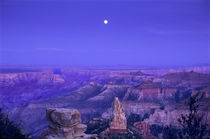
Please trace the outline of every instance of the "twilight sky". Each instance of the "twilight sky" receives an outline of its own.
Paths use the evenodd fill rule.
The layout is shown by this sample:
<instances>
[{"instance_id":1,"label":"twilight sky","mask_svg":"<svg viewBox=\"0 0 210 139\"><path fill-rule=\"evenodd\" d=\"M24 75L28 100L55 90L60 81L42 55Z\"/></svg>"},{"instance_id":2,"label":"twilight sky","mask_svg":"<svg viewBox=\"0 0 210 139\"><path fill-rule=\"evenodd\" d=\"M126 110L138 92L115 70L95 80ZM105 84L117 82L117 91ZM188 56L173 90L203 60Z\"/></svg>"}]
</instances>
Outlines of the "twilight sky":
<instances>
[{"instance_id":1,"label":"twilight sky","mask_svg":"<svg viewBox=\"0 0 210 139\"><path fill-rule=\"evenodd\" d=\"M13 64L60 65L116 65L120 64L127 65L188 65L210 63L210 0L0 0L0 64ZM108 24L104 24L104 19L108 19Z\"/></svg>"}]
</instances>

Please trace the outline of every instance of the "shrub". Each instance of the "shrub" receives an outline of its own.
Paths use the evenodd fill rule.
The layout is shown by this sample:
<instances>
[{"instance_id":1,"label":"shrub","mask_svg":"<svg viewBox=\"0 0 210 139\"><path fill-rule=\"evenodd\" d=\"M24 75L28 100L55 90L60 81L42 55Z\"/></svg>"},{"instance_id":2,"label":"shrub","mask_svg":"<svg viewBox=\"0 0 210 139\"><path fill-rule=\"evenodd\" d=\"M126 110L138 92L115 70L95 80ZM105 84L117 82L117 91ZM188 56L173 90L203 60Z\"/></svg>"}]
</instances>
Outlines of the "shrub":
<instances>
[{"instance_id":1,"label":"shrub","mask_svg":"<svg viewBox=\"0 0 210 139\"><path fill-rule=\"evenodd\" d=\"M194 95L196 96L191 96L188 103L189 105L189 114L184 115L182 114L178 121L180 124L182 128L182 130L179 134L179 137L182 139L186 138L193 139L201 139L205 136L207 127L207 124L203 123L203 115L201 115L198 111L200 105L198 103L198 95Z\"/></svg>"},{"instance_id":2,"label":"shrub","mask_svg":"<svg viewBox=\"0 0 210 139\"><path fill-rule=\"evenodd\" d=\"M29 139L29 135L24 135L26 134L22 133L21 129L18 127L20 126L14 123L14 122L9 120L8 115L3 114L1 108L0 110L0 139Z\"/></svg>"}]
</instances>

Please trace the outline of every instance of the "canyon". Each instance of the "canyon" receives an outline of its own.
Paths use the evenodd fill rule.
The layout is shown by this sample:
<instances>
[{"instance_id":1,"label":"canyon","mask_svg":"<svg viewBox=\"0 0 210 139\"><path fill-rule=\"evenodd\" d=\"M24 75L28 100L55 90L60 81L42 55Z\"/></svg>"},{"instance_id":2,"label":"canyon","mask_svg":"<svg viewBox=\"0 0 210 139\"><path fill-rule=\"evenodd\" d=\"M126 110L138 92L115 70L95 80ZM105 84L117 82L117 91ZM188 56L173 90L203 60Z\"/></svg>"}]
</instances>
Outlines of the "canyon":
<instances>
[{"instance_id":1,"label":"canyon","mask_svg":"<svg viewBox=\"0 0 210 139\"><path fill-rule=\"evenodd\" d=\"M177 118L182 114L187 113L188 109L186 102L190 95L200 95L200 112L205 114L206 123L210 125L210 115L208 111L210 111L210 67L185 67L181 68L157 69L126 70L87 70L81 69L55 68L45 68L31 71L11 72L7 73L3 72L0 73L0 108L2 108L4 112L8 114L10 119L14 120L15 122L20 123L24 131L31 134L36 139L42 132L44 130L48 128L49 122L46 117L46 108L77 109L81 115L81 123L95 122L98 120L93 118L99 118L98 121L103 121L110 120L112 103L116 96L121 102L127 119L133 115L138 115L138 120L134 122L143 122L134 124L137 127L130 127L132 128L145 130L145 135L149 135L153 137L149 131L148 126L154 125L163 126L172 125L178 127Z\"/></svg>"}]
</instances>

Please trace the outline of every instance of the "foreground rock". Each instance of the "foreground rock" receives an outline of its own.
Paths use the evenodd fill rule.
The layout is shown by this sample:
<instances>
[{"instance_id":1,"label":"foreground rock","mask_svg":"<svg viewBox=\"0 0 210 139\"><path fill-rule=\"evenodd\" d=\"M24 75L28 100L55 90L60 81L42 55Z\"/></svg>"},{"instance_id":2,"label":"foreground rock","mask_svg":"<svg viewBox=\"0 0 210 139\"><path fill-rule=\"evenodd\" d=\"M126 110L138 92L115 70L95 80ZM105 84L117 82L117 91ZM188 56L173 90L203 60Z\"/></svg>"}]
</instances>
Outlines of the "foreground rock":
<instances>
[{"instance_id":1,"label":"foreground rock","mask_svg":"<svg viewBox=\"0 0 210 139\"><path fill-rule=\"evenodd\" d=\"M81 124L81 117L79 112L75 109L54 108L48 108L46 111L46 116L48 121L52 122L52 125L49 125L47 130L43 131L39 138L42 139L79 139L83 138L88 139L92 138L93 139L97 137L93 135L87 135L83 132L85 132L87 128L87 126L83 124Z\"/></svg>"}]
</instances>

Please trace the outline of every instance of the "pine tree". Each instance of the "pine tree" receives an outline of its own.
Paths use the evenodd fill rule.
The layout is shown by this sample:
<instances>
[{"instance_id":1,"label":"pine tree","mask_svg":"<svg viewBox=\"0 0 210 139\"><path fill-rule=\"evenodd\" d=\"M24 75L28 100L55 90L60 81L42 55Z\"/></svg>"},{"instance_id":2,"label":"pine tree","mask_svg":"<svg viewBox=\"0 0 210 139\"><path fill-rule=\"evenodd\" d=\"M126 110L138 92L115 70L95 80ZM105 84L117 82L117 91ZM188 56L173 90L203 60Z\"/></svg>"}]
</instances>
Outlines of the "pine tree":
<instances>
[{"instance_id":1,"label":"pine tree","mask_svg":"<svg viewBox=\"0 0 210 139\"><path fill-rule=\"evenodd\" d=\"M5 115L0 108L0 139L29 139L29 135L26 135L21 132L21 130L18 125L14 123L15 122L9 120L8 115Z\"/></svg>"},{"instance_id":2,"label":"pine tree","mask_svg":"<svg viewBox=\"0 0 210 139\"><path fill-rule=\"evenodd\" d=\"M182 130L179 134L180 139L200 139L204 138L205 134L206 134L207 124L203 123L203 117L205 117L198 112L200 106L198 102L198 95L194 95L196 96L191 96L188 103L189 105L189 114L181 115L181 116L178 120L182 128Z\"/></svg>"}]
</instances>

